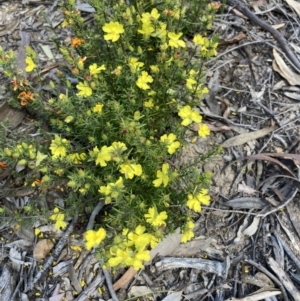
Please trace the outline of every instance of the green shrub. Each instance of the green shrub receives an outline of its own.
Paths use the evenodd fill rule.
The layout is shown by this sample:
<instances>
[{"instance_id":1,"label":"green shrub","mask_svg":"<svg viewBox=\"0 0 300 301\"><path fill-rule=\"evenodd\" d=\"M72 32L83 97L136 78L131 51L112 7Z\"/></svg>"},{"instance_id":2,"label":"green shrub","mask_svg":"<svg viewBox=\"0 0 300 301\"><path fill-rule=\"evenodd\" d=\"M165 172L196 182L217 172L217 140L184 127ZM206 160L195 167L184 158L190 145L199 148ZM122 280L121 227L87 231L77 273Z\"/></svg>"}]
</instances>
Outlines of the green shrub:
<instances>
[{"instance_id":1,"label":"green shrub","mask_svg":"<svg viewBox=\"0 0 300 301\"><path fill-rule=\"evenodd\" d=\"M207 31L210 27L217 5L201 0L182 1L178 0L161 1L130 1L130 5L124 1L88 1L95 10L93 25L86 22L74 5L75 0L69 0L64 9L65 19L61 26L69 26L74 34L68 46L54 39L66 63L60 66L58 73L60 83L49 82L53 90L48 98L42 97L36 83L32 81L34 75L42 81L37 56L31 48L27 47L26 70L29 74L26 81L19 72L14 72L16 64L13 53L0 51L1 64L5 74L10 79L13 96L10 102L14 107L25 107L40 123L51 126L51 134L41 130L38 138L22 137L19 143L3 138L1 154L2 168L12 168L14 177L23 179L23 185L35 187L41 197L50 191L59 189L65 195L64 207L53 208L53 212L41 212L48 215L48 220L55 222L57 228L65 228L65 219L75 211L89 214L100 201L105 206L96 230L88 230L84 235L87 249L97 248L107 266L132 266L136 269L143 267L143 261L149 260L149 251L168 233L180 226L183 243L194 237L193 212L201 212L201 204L209 205L208 189L211 175L200 172L193 166L178 167L174 155L180 155L182 148L186 143L185 136L187 129L195 123L198 127L198 139L202 139L209 135L209 129L196 108L208 91L203 82L205 73L204 62L216 54L217 37L207 38ZM32 201L23 213L30 216L38 207ZM203 161L207 156L200 157Z\"/></svg>"}]
</instances>

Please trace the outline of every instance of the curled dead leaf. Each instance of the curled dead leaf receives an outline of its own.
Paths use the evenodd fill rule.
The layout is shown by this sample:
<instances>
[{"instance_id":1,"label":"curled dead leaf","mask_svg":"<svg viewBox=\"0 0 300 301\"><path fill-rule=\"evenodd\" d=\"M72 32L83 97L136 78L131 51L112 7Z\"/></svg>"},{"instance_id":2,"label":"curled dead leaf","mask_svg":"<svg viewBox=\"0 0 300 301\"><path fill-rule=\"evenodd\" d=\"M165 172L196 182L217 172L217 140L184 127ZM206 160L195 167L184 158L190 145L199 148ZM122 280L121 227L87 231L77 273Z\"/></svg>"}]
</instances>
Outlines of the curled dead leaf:
<instances>
[{"instance_id":1,"label":"curled dead leaf","mask_svg":"<svg viewBox=\"0 0 300 301\"><path fill-rule=\"evenodd\" d=\"M46 258L46 257L52 249L54 247L54 243L49 239L41 239L36 245L33 252L33 257L38 260L42 260L42 259Z\"/></svg>"},{"instance_id":2,"label":"curled dead leaf","mask_svg":"<svg viewBox=\"0 0 300 301\"><path fill-rule=\"evenodd\" d=\"M290 85L294 86L295 85L300 85L300 75L294 72L289 68L276 50L277 49L273 49L274 60L273 61L273 69L277 72L284 78L288 81Z\"/></svg>"}]
</instances>

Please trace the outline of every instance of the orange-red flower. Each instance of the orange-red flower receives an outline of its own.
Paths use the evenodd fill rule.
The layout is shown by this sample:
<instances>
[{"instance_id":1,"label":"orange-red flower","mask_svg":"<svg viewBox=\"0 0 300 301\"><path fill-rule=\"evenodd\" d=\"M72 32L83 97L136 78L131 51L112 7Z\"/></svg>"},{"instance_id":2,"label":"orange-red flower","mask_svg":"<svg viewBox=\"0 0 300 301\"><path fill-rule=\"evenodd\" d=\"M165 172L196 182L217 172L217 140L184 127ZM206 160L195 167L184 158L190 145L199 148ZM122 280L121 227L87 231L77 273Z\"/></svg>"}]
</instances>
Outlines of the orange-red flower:
<instances>
[{"instance_id":1,"label":"orange-red flower","mask_svg":"<svg viewBox=\"0 0 300 301\"><path fill-rule=\"evenodd\" d=\"M76 48L83 44L84 42L84 40L80 38L76 37L72 37L71 39L71 43L74 48Z\"/></svg>"},{"instance_id":2,"label":"orange-red flower","mask_svg":"<svg viewBox=\"0 0 300 301\"><path fill-rule=\"evenodd\" d=\"M27 105L27 104L29 101L33 101L34 99L34 95L29 91L26 92L24 91L20 93L17 98L21 100L21 105L23 106Z\"/></svg>"},{"instance_id":3,"label":"orange-red flower","mask_svg":"<svg viewBox=\"0 0 300 301\"><path fill-rule=\"evenodd\" d=\"M6 169L7 165L6 163L2 161L1 163L0 161L0 169Z\"/></svg>"},{"instance_id":4,"label":"orange-red flower","mask_svg":"<svg viewBox=\"0 0 300 301\"><path fill-rule=\"evenodd\" d=\"M27 84L23 79L19 81L18 80L15 76L11 82L10 80L10 84L13 86L13 90L15 91L19 88L22 87L20 88L24 88L28 85Z\"/></svg>"}]
</instances>

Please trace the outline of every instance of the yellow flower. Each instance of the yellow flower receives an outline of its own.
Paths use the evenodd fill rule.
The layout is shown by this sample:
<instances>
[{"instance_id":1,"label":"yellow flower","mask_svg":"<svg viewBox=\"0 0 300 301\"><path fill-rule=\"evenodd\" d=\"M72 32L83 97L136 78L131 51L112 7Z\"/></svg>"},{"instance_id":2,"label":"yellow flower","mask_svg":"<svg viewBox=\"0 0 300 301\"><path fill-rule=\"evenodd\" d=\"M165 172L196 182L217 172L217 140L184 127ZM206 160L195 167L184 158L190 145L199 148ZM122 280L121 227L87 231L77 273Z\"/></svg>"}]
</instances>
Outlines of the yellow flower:
<instances>
[{"instance_id":1,"label":"yellow flower","mask_svg":"<svg viewBox=\"0 0 300 301\"><path fill-rule=\"evenodd\" d=\"M106 162L111 160L110 148L106 146L103 146L97 155L96 161L96 165L100 165L102 167L107 166L107 164Z\"/></svg>"},{"instance_id":2,"label":"yellow flower","mask_svg":"<svg viewBox=\"0 0 300 301\"><path fill-rule=\"evenodd\" d=\"M156 227L157 227L164 225L165 227L166 223L165 220L167 219L167 215L166 211L164 211L158 214L157 209L153 207L149 208L149 209L147 214L144 214L144 216L147 222Z\"/></svg>"},{"instance_id":3,"label":"yellow flower","mask_svg":"<svg viewBox=\"0 0 300 301\"><path fill-rule=\"evenodd\" d=\"M110 267L114 267L120 265L120 264L124 265L128 265L128 263L132 263L133 259L132 258L133 253L131 249L127 249L123 250L119 248L118 248L116 252L114 252L116 256L115 257L111 257L108 261L108 264Z\"/></svg>"},{"instance_id":4,"label":"yellow flower","mask_svg":"<svg viewBox=\"0 0 300 301\"><path fill-rule=\"evenodd\" d=\"M108 22L110 23L106 23L102 28L103 30L106 34L104 35L104 39L108 41L109 40L113 41L111 42L115 42L120 38L120 34L124 33L124 29L123 25L118 22Z\"/></svg>"},{"instance_id":5,"label":"yellow flower","mask_svg":"<svg viewBox=\"0 0 300 301\"><path fill-rule=\"evenodd\" d=\"M108 186L100 186L99 190L98 191L103 194L107 196L111 194L111 186L107 185Z\"/></svg>"},{"instance_id":6,"label":"yellow flower","mask_svg":"<svg viewBox=\"0 0 300 301\"><path fill-rule=\"evenodd\" d=\"M38 151L36 156L36 160L35 167L38 167L43 160L48 156L44 154L39 151Z\"/></svg>"},{"instance_id":7,"label":"yellow flower","mask_svg":"<svg viewBox=\"0 0 300 301\"><path fill-rule=\"evenodd\" d=\"M195 225L190 219L185 226L184 229L184 230L181 237L181 242L184 243L185 243L194 237L194 233L193 230L195 226Z\"/></svg>"},{"instance_id":8,"label":"yellow flower","mask_svg":"<svg viewBox=\"0 0 300 301\"><path fill-rule=\"evenodd\" d=\"M181 145L179 141L176 141L176 135L175 135L172 133L171 133L168 135L164 134L166 135L161 136L160 141L161 141L167 145L169 155L170 154L174 154L175 152L180 146Z\"/></svg>"},{"instance_id":9,"label":"yellow flower","mask_svg":"<svg viewBox=\"0 0 300 301\"><path fill-rule=\"evenodd\" d=\"M177 34L173 32L169 32L168 34L169 40L168 46L169 44L169 46L174 48L178 48L180 47L185 48L186 46L185 42L182 40L180 40L180 36L181 37L183 33L179 33Z\"/></svg>"},{"instance_id":10,"label":"yellow flower","mask_svg":"<svg viewBox=\"0 0 300 301\"><path fill-rule=\"evenodd\" d=\"M140 176L142 173L142 166L139 164L127 164L125 163L120 165L120 172L124 174L125 174L125 178L127 179L127 178L131 179L135 176L133 175Z\"/></svg>"},{"instance_id":11,"label":"yellow flower","mask_svg":"<svg viewBox=\"0 0 300 301\"><path fill-rule=\"evenodd\" d=\"M67 116L64 121L67 123L69 123L75 118L72 116Z\"/></svg>"},{"instance_id":12,"label":"yellow flower","mask_svg":"<svg viewBox=\"0 0 300 301\"><path fill-rule=\"evenodd\" d=\"M53 210L54 214L50 216L50 219L54 221L55 221L55 228L59 230L60 228L65 229L67 225L67 223L63 220L65 219L65 215L62 213L60 213L58 208L57 207Z\"/></svg>"},{"instance_id":13,"label":"yellow flower","mask_svg":"<svg viewBox=\"0 0 300 301\"><path fill-rule=\"evenodd\" d=\"M117 66L117 68L110 73L118 77L119 76L121 75L122 66Z\"/></svg>"},{"instance_id":14,"label":"yellow flower","mask_svg":"<svg viewBox=\"0 0 300 301\"><path fill-rule=\"evenodd\" d=\"M194 89L194 85L198 83L197 82L194 78L190 77L186 79L186 84L187 88L191 90Z\"/></svg>"},{"instance_id":15,"label":"yellow flower","mask_svg":"<svg viewBox=\"0 0 300 301\"><path fill-rule=\"evenodd\" d=\"M149 100L144 102L144 107L147 108L153 108L154 106L153 99L151 98L149 98Z\"/></svg>"},{"instance_id":16,"label":"yellow flower","mask_svg":"<svg viewBox=\"0 0 300 301\"><path fill-rule=\"evenodd\" d=\"M74 153L69 155L68 154L67 160L73 163L77 164L81 164L86 158L86 154L84 153Z\"/></svg>"},{"instance_id":17,"label":"yellow flower","mask_svg":"<svg viewBox=\"0 0 300 301\"><path fill-rule=\"evenodd\" d=\"M152 27L151 23L143 23L142 26L142 28L138 30L139 33L145 35L143 36L147 39L155 30L153 26Z\"/></svg>"},{"instance_id":18,"label":"yellow flower","mask_svg":"<svg viewBox=\"0 0 300 301\"><path fill-rule=\"evenodd\" d=\"M142 73L138 78L136 82L136 85L141 89L146 90L150 89L150 86L146 83L151 83L153 82L153 78L147 73L149 72L143 71L142 72Z\"/></svg>"},{"instance_id":19,"label":"yellow flower","mask_svg":"<svg viewBox=\"0 0 300 301\"><path fill-rule=\"evenodd\" d=\"M100 103L98 103L93 107L92 111L95 113L102 113L102 109L104 105Z\"/></svg>"},{"instance_id":20,"label":"yellow flower","mask_svg":"<svg viewBox=\"0 0 300 301\"><path fill-rule=\"evenodd\" d=\"M163 23L160 23L160 28L156 27L155 34L154 32L151 36L160 38L162 42L162 43L166 43L165 42L167 34L167 24Z\"/></svg>"},{"instance_id":21,"label":"yellow flower","mask_svg":"<svg viewBox=\"0 0 300 301\"><path fill-rule=\"evenodd\" d=\"M92 90L88 83L85 80L83 84L81 81L78 85L77 83L76 88L81 91L76 94L78 96L88 97L92 95Z\"/></svg>"},{"instance_id":22,"label":"yellow flower","mask_svg":"<svg viewBox=\"0 0 300 301\"><path fill-rule=\"evenodd\" d=\"M142 15L141 22L144 23L148 23L158 20L160 16L160 14L159 14L157 9L155 8L153 8L151 12L152 13L143 13Z\"/></svg>"},{"instance_id":23,"label":"yellow flower","mask_svg":"<svg viewBox=\"0 0 300 301\"><path fill-rule=\"evenodd\" d=\"M162 170L158 170L157 173L157 179L153 181L154 187L158 187L162 185L163 183L164 187L166 187L169 181L169 177L168 175L169 169L169 165L168 163L164 163L162 167Z\"/></svg>"},{"instance_id":24,"label":"yellow flower","mask_svg":"<svg viewBox=\"0 0 300 301\"><path fill-rule=\"evenodd\" d=\"M205 94L209 93L209 89L206 87L202 88L198 88L195 93L196 93L197 97L202 98L204 94Z\"/></svg>"},{"instance_id":25,"label":"yellow flower","mask_svg":"<svg viewBox=\"0 0 300 301\"><path fill-rule=\"evenodd\" d=\"M199 136L203 138L204 138L209 135L210 135L210 131L209 127L205 124L199 124L198 133Z\"/></svg>"},{"instance_id":26,"label":"yellow flower","mask_svg":"<svg viewBox=\"0 0 300 301\"><path fill-rule=\"evenodd\" d=\"M140 68L144 66L144 63L140 62L139 62L137 58L132 57L130 58L129 59L129 65L132 73L136 73Z\"/></svg>"},{"instance_id":27,"label":"yellow flower","mask_svg":"<svg viewBox=\"0 0 300 301\"><path fill-rule=\"evenodd\" d=\"M110 183L106 186L100 186L99 190L98 191L106 196L111 195L112 198L117 198L124 187L123 180L122 176L121 178L120 176L119 179L114 183Z\"/></svg>"},{"instance_id":28,"label":"yellow flower","mask_svg":"<svg viewBox=\"0 0 300 301\"><path fill-rule=\"evenodd\" d=\"M32 72L37 66L33 61L31 57L26 57L26 59L25 60L27 65L25 69L26 72Z\"/></svg>"},{"instance_id":29,"label":"yellow flower","mask_svg":"<svg viewBox=\"0 0 300 301\"><path fill-rule=\"evenodd\" d=\"M187 205L188 207L196 212L200 212L201 210L201 204L205 205L209 205L210 200L210 196L208 194L207 196L208 190L206 189L202 189L201 192L196 195L189 194L188 197Z\"/></svg>"},{"instance_id":30,"label":"yellow flower","mask_svg":"<svg viewBox=\"0 0 300 301\"><path fill-rule=\"evenodd\" d=\"M96 247L104 240L106 236L106 232L105 229L101 228L97 231L91 230L89 230L84 233L84 237L86 241L85 244L87 250L91 250L91 249Z\"/></svg>"},{"instance_id":31,"label":"yellow flower","mask_svg":"<svg viewBox=\"0 0 300 301\"><path fill-rule=\"evenodd\" d=\"M120 162L122 158L121 156L124 151L128 149L127 148L126 145L122 142L113 142L111 146L109 147L111 156L113 161L118 162Z\"/></svg>"},{"instance_id":32,"label":"yellow flower","mask_svg":"<svg viewBox=\"0 0 300 301\"><path fill-rule=\"evenodd\" d=\"M150 68L153 73L158 73L159 71L159 67L156 65L150 65Z\"/></svg>"},{"instance_id":33,"label":"yellow flower","mask_svg":"<svg viewBox=\"0 0 300 301\"><path fill-rule=\"evenodd\" d=\"M193 122L200 123L202 120L202 118L200 114L196 111L191 109L192 108L188 105L186 106L185 106L180 109L178 114L183 120L181 123L182 125L187 126Z\"/></svg>"},{"instance_id":34,"label":"yellow flower","mask_svg":"<svg viewBox=\"0 0 300 301\"><path fill-rule=\"evenodd\" d=\"M149 261L150 259L150 251L148 250L141 250L133 256L133 259L131 265L136 271L143 268L144 266L142 262L145 261Z\"/></svg>"},{"instance_id":35,"label":"yellow flower","mask_svg":"<svg viewBox=\"0 0 300 301\"><path fill-rule=\"evenodd\" d=\"M99 68L95 62L94 64L90 65L89 68L90 73L92 76L95 75L99 74L102 70L106 70L106 69L105 65L101 65Z\"/></svg>"},{"instance_id":36,"label":"yellow flower","mask_svg":"<svg viewBox=\"0 0 300 301\"><path fill-rule=\"evenodd\" d=\"M189 230L187 230L182 233L181 240L182 243L185 243L190 240L194 237L194 233L193 231L188 229Z\"/></svg>"},{"instance_id":37,"label":"yellow flower","mask_svg":"<svg viewBox=\"0 0 300 301\"><path fill-rule=\"evenodd\" d=\"M204 45L205 43L205 38L203 38L200 34L196 34L193 39L193 41L195 44L196 45Z\"/></svg>"},{"instance_id":38,"label":"yellow flower","mask_svg":"<svg viewBox=\"0 0 300 301\"><path fill-rule=\"evenodd\" d=\"M56 135L55 136L55 137L51 142L50 148L52 155L53 158L56 158L61 157L62 158L66 156L67 148L69 145L69 141L60 137Z\"/></svg>"}]
</instances>

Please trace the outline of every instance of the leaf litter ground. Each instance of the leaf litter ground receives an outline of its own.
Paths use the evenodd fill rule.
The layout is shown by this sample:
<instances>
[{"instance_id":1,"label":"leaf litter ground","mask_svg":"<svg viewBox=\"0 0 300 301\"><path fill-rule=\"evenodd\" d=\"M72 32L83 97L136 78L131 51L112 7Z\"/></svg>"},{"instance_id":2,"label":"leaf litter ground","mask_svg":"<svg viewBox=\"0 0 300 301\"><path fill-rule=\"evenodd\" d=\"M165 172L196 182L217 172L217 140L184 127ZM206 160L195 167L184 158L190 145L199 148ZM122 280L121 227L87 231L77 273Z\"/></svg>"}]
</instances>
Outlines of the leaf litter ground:
<instances>
[{"instance_id":1,"label":"leaf litter ground","mask_svg":"<svg viewBox=\"0 0 300 301\"><path fill-rule=\"evenodd\" d=\"M224 12L218 13L213 29L221 38L217 58L207 63L207 83L211 91L199 107L210 126L212 134L205 143L188 143L181 157L176 159L178 163L192 162L215 145L223 145L224 152L198 168L214 174L211 190L212 204L201 212L196 223L196 238L185 245L179 245L178 233L168 237L153 254L153 260L140 272L121 270L112 275L103 274L99 262L92 253L76 251L84 245L79 234L85 230L86 220L73 221L66 232L55 232L51 226L46 225L41 229L46 234L43 239L36 238L30 229L11 229L9 221L1 223L1 232L3 240L0 286L2 292L0 300L64 300L87 300L87 296L91 296L91 300L107 300L111 298L109 291L113 285L119 300L151 297L155 300L247 300L299 300L300 266L300 209L298 191L300 175L299 134L299 73L287 60L284 52L269 32L256 26L236 8L225 6ZM39 54L46 79L53 79L61 58L51 42L47 28L52 27L58 38L67 44L71 35L70 31L57 27L64 18L55 1L51 2L39 1L11 1L0 1L1 44L4 49L13 49L18 55L20 69L25 60L24 45L29 43ZM261 0L252 2L249 7L253 13L279 31L285 38L296 56L300 54L299 29L299 6L294 0L280 2ZM37 130L28 113L10 108L6 101L8 95L4 85L0 85L0 120L10 119L14 132L34 134ZM1 195L1 205L14 209L30 202L33 190L16 189L15 195ZM49 192L48 201L53 201L60 197L57 191ZM4 172L0 177L4 188L10 175ZM48 25L42 17L42 11L47 15ZM55 59L49 62L49 49ZM0 82L5 84L5 79L0 74ZM40 93L48 93L46 85ZM85 10L86 18L91 17Z\"/></svg>"}]
</instances>

